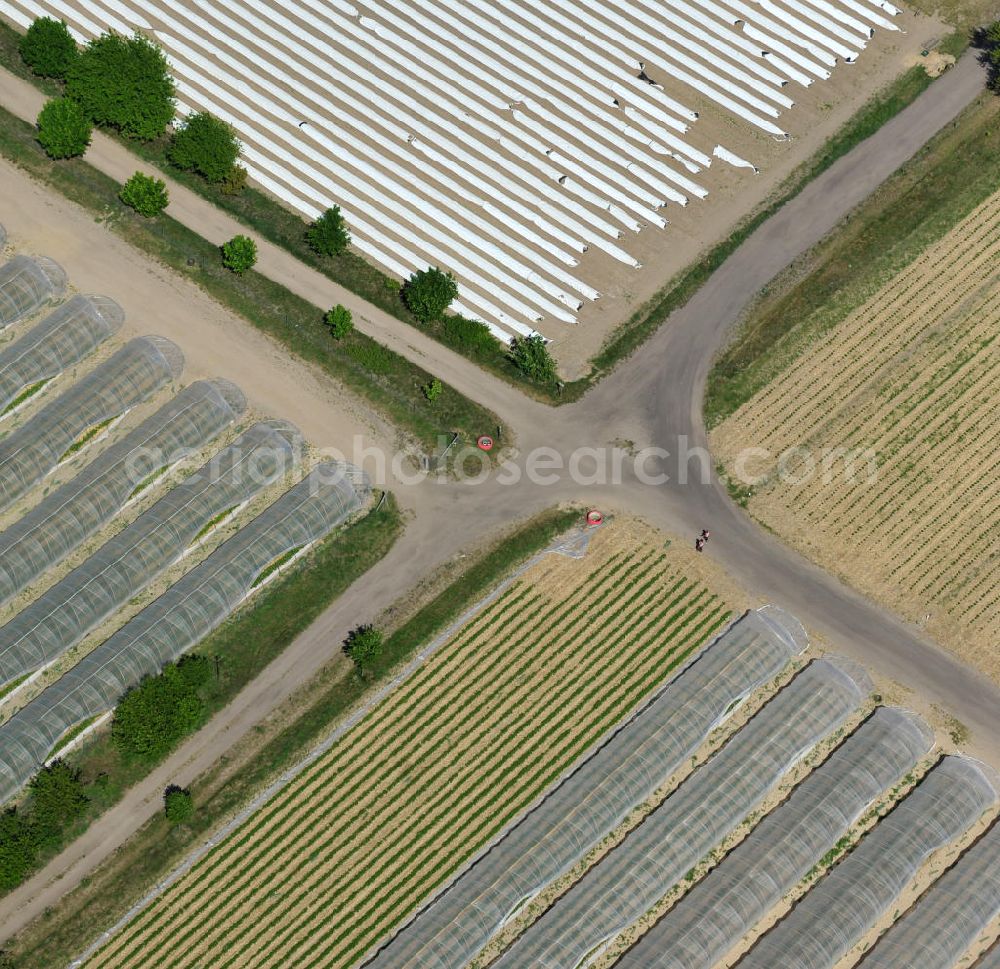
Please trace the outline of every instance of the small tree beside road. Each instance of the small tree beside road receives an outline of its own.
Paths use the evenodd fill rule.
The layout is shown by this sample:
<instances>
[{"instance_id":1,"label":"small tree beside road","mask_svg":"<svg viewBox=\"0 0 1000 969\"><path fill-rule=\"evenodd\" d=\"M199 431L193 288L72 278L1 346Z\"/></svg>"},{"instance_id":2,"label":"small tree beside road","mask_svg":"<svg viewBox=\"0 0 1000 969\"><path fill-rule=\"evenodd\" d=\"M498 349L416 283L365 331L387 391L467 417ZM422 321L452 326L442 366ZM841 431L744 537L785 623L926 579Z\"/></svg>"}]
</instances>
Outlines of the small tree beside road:
<instances>
[{"instance_id":1,"label":"small tree beside road","mask_svg":"<svg viewBox=\"0 0 1000 969\"><path fill-rule=\"evenodd\" d=\"M37 118L38 140L48 156L54 159L64 159L82 156L91 142L92 126L77 103L66 97L52 99L44 105Z\"/></svg>"},{"instance_id":2,"label":"small tree beside road","mask_svg":"<svg viewBox=\"0 0 1000 969\"><path fill-rule=\"evenodd\" d=\"M119 193L120 200L145 218L151 218L161 213L168 204L168 192L164 181L137 171L125 182Z\"/></svg>"},{"instance_id":3,"label":"small tree beside road","mask_svg":"<svg viewBox=\"0 0 1000 969\"><path fill-rule=\"evenodd\" d=\"M244 235L237 235L221 246L223 266L238 275L242 275L253 268L257 260L257 247L255 241Z\"/></svg>"}]
</instances>

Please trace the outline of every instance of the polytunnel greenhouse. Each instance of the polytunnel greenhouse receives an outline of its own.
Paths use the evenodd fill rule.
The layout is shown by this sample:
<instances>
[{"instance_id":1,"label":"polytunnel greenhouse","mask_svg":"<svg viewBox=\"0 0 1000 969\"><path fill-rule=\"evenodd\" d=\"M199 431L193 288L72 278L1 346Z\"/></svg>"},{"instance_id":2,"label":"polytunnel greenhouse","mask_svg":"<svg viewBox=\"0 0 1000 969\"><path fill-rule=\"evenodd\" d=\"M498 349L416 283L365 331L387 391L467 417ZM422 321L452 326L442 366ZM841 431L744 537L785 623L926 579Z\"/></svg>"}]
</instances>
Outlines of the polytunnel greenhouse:
<instances>
[{"instance_id":1,"label":"polytunnel greenhouse","mask_svg":"<svg viewBox=\"0 0 1000 969\"><path fill-rule=\"evenodd\" d=\"M66 292L67 276L58 264L49 258L18 255L0 267L0 330L32 315L48 302L58 299Z\"/></svg>"},{"instance_id":2,"label":"polytunnel greenhouse","mask_svg":"<svg viewBox=\"0 0 1000 969\"><path fill-rule=\"evenodd\" d=\"M574 770L508 833L393 939L369 964L375 969L458 969L465 966L527 901L574 865L674 773L742 699L780 673L808 645L804 630L791 616L768 607L742 617L674 677L658 695Z\"/></svg>"},{"instance_id":3,"label":"polytunnel greenhouse","mask_svg":"<svg viewBox=\"0 0 1000 969\"><path fill-rule=\"evenodd\" d=\"M211 441L245 411L246 401L239 389L225 380L197 381L180 392L121 441L107 448L98 458L0 534L0 604L4 604L111 521L132 498L136 497L170 466Z\"/></svg>"},{"instance_id":4,"label":"polytunnel greenhouse","mask_svg":"<svg viewBox=\"0 0 1000 969\"><path fill-rule=\"evenodd\" d=\"M974 964L973 969L1000 969L1000 941L993 948L978 961Z\"/></svg>"},{"instance_id":5,"label":"polytunnel greenhouse","mask_svg":"<svg viewBox=\"0 0 1000 969\"><path fill-rule=\"evenodd\" d=\"M124 320L124 314L118 304L106 297L76 295L54 310L50 315L21 338L0 353L0 418L26 401L46 383L86 357L103 342L119 330Z\"/></svg>"},{"instance_id":6,"label":"polytunnel greenhouse","mask_svg":"<svg viewBox=\"0 0 1000 969\"><path fill-rule=\"evenodd\" d=\"M2 225L0 225L0 250L2 250L6 242L6 231Z\"/></svg>"},{"instance_id":7,"label":"polytunnel greenhouse","mask_svg":"<svg viewBox=\"0 0 1000 969\"><path fill-rule=\"evenodd\" d=\"M1000 822L996 824L943 875L905 916L889 929L862 964L863 969L952 969L969 948L1000 914Z\"/></svg>"},{"instance_id":8,"label":"polytunnel greenhouse","mask_svg":"<svg viewBox=\"0 0 1000 969\"><path fill-rule=\"evenodd\" d=\"M825 659L812 663L758 712L720 751L697 770L612 851L603 857L520 937L494 965L496 969L575 969L592 953L637 920L744 821L781 782L786 773L821 740L839 728L863 705L872 688L864 672Z\"/></svg>"},{"instance_id":9,"label":"polytunnel greenhouse","mask_svg":"<svg viewBox=\"0 0 1000 969\"><path fill-rule=\"evenodd\" d=\"M965 834L999 800L996 788L980 764L962 757L948 756L930 772L910 794L866 835L855 849L804 896L785 919L765 935L738 965L738 969L831 969L895 905L904 889L930 854Z\"/></svg>"},{"instance_id":10,"label":"polytunnel greenhouse","mask_svg":"<svg viewBox=\"0 0 1000 969\"><path fill-rule=\"evenodd\" d=\"M844 836L883 793L899 782L933 746L933 732L914 716L898 709L880 708L796 788L788 800L768 815L742 842L668 911L617 964L615 969L712 969Z\"/></svg>"},{"instance_id":11,"label":"polytunnel greenhouse","mask_svg":"<svg viewBox=\"0 0 1000 969\"><path fill-rule=\"evenodd\" d=\"M0 628L0 687L52 662L130 600L186 552L215 523L258 494L295 466L302 448L301 434L288 422L273 421L257 423L195 473L185 479L86 560Z\"/></svg>"},{"instance_id":12,"label":"polytunnel greenhouse","mask_svg":"<svg viewBox=\"0 0 1000 969\"><path fill-rule=\"evenodd\" d=\"M71 728L111 709L126 691L183 654L226 619L251 594L277 573L277 566L331 532L362 505L369 489L364 478L350 466L329 463L321 465L286 493L40 695L0 727L0 804L10 798L35 772L61 737Z\"/></svg>"},{"instance_id":13,"label":"polytunnel greenhouse","mask_svg":"<svg viewBox=\"0 0 1000 969\"><path fill-rule=\"evenodd\" d=\"M63 461L85 445L90 437L180 375L183 365L183 355L176 345L160 337L149 336L134 339L0 442L0 510L6 509Z\"/></svg>"}]
</instances>

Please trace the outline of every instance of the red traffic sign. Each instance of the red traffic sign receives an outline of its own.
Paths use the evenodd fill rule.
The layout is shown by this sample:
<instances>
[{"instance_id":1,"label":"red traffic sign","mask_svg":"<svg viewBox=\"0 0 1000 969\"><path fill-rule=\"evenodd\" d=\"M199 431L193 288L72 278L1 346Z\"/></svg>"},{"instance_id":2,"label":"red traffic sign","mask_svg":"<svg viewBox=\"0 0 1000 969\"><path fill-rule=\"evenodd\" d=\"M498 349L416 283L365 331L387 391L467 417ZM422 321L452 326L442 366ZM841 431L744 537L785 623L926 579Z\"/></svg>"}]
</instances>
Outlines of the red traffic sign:
<instances>
[{"instance_id":1,"label":"red traffic sign","mask_svg":"<svg viewBox=\"0 0 1000 969\"><path fill-rule=\"evenodd\" d=\"M494 446L494 441L492 437L488 435L482 435L477 440L477 447L484 451L490 451Z\"/></svg>"}]
</instances>

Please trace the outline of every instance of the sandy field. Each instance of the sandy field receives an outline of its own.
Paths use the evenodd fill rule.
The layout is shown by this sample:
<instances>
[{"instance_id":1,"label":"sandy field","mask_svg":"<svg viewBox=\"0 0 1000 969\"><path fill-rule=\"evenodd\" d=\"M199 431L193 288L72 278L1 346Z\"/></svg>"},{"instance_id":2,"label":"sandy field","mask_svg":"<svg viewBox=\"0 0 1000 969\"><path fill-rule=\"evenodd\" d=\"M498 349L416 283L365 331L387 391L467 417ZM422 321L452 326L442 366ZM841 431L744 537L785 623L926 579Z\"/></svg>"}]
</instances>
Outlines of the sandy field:
<instances>
[{"instance_id":1,"label":"sandy field","mask_svg":"<svg viewBox=\"0 0 1000 969\"><path fill-rule=\"evenodd\" d=\"M862 306L821 338L790 367L712 433L712 445L734 479L753 482L750 513L823 566L926 629L938 641L1000 681L1000 590L997 567L1000 544L1000 492L996 489L1000 430L995 414L1000 398L1000 363L996 323L1000 309L1000 197L993 196Z\"/></svg>"}]
</instances>

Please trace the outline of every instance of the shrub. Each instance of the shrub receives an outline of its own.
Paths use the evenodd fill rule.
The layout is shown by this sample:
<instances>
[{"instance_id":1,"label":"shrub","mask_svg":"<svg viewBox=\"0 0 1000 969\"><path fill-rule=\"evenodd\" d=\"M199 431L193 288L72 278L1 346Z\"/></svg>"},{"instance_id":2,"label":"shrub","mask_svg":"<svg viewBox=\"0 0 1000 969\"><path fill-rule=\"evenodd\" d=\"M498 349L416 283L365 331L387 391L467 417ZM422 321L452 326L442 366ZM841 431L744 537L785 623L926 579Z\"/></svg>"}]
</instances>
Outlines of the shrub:
<instances>
[{"instance_id":1,"label":"shrub","mask_svg":"<svg viewBox=\"0 0 1000 969\"><path fill-rule=\"evenodd\" d=\"M137 171L124 184L119 193L120 200L146 218L151 218L161 213L168 203L168 192L164 181Z\"/></svg>"},{"instance_id":2,"label":"shrub","mask_svg":"<svg viewBox=\"0 0 1000 969\"><path fill-rule=\"evenodd\" d=\"M173 664L167 664L158 676L148 678L125 695L116 707L112 724L112 740L123 755L129 758L151 762L158 760L182 738L200 725L206 708L199 692L212 675L209 660L200 656L188 656Z\"/></svg>"},{"instance_id":3,"label":"shrub","mask_svg":"<svg viewBox=\"0 0 1000 969\"><path fill-rule=\"evenodd\" d=\"M248 271L255 265L257 258L257 247L255 242L247 236L237 235L221 247L223 265L230 270L238 275L242 275Z\"/></svg>"},{"instance_id":4,"label":"shrub","mask_svg":"<svg viewBox=\"0 0 1000 969\"><path fill-rule=\"evenodd\" d=\"M188 821L194 813L194 806L193 799L189 791L176 785L172 785L164 792L164 806L166 819L172 824L182 823Z\"/></svg>"},{"instance_id":5,"label":"shrub","mask_svg":"<svg viewBox=\"0 0 1000 969\"><path fill-rule=\"evenodd\" d=\"M356 628L349 633L344 645L345 652L354 662L359 672L362 672L381 651L383 644L383 636L381 632L371 625L363 625Z\"/></svg>"},{"instance_id":6,"label":"shrub","mask_svg":"<svg viewBox=\"0 0 1000 969\"><path fill-rule=\"evenodd\" d=\"M982 59L987 66L989 87L996 93L1000 93L1000 21L995 21L977 32L973 42L983 51Z\"/></svg>"},{"instance_id":7,"label":"shrub","mask_svg":"<svg viewBox=\"0 0 1000 969\"><path fill-rule=\"evenodd\" d=\"M342 214L339 206L330 207L314 222L308 228L306 234L306 241L312 250L321 256L333 256L338 255L346 249L350 243L350 233Z\"/></svg>"},{"instance_id":8,"label":"shrub","mask_svg":"<svg viewBox=\"0 0 1000 969\"><path fill-rule=\"evenodd\" d=\"M422 390L426 399L433 403L440 397L443 390L443 385L439 378L434 378L427 384L422 386Z\"/></svg>"},{"instance_id":9,"label":"shrub","mask_svg":"<svg viewBox=\"0 0 1000 969\"><path fill-rule=\"evenodd\" d=\"M525 337L516 337L511 340L509 357L516 367L529 378L540 383L547 383L555 381L557 377L556 366L543 338L538 333Z\"/></svg>"},{"instance_id":10,"label":"shrub","mask_svg":"<svg viewBox=\"0 0 1000 969\"><path fill-rule=\"evenodd\" d=\"M56 759L37 773L28 784L31 797L31 820L39 846L46 847L59 843L62 833L83 811L88 801L80 783L79 772L60 759Z\"/></svg>"},{"instance_id":11,"label":"shrub","mask_svg":"<svg viewBox=\"0 0 1000 969\"><path fill-rule=\"evenodd\" d=\"M16 808L9 808L0 813L0 890L7 890L19 884L34 865L37 854L37 843L28 820L18 812Z\"/></svg>"},{"instance_id":12,"label":"shrub","mask_svg":"<svg viewBox=\"0 0 1000 969\"><path fill-rule=\"evenodd\" d=\"M404 303L419 321L425 323L440 319L459 292L454 276L439 269L433 267L414 273L404 285L401 292Z\"/></svg>"},{"instance_id":13,"label":"shrub","mask_svg":"<svg viewBox=\"0 0 1000 969\"><path fill-rule=\"evenodd\" d=\"M248 175L247 169L238 164L233 166L220 182L219 187L222 193L226 195L236 195L243 191L246 186Z\"/></svg>"},{"instance_id":14,"label":"shrub","mask_svg":"<svg viewBox=\"0 0 1000 969\"><path fill-rule=\"evenodd\" d=\"M196 172L212 183L221 183L233 174L241 147L234 130L230 125L208 112L190 114L173 136L167 151L168 160L180 169Z\"/></svg>"},{"instance_id":15,"label":"shrub","mask_svg":"<svg viewBox=\"0 0 1000 969\"><path fill-rule=\"evenodd\" d=\"M167 62L159 47L139 34L129 38L113 33L103 34L89 42L67 71L65 92L78 103L87 117L96 124L116 129L126 137L147 140L160 136L174 116L174 83L168 72Z\"/></svg>"},{"instance_id":16,"label":"shrub","mask_svg":"<svg viewBox=\"0 0 1000 969\"><path fill-rule=\"evenodd\" d=\"M340 304L338 304L326 313L324 317L325 322L329 328L332 336L337 339L342 339L354 330L352 314L347 308Z\"/></svg>"},{"instance_id":17,"label":"shrub","mask_svg":"<svg viewBox=\"0 0 1000 969\"><path fill-rule=\"evenodd\" d=\"M26 33L19 41L19 52L26 65L37 75L51 78L64 79L70 67L76 59L79 52L65 22L48 17L40 17L33 21Z\"/></svg>"},{"instance_id":18,"label":"shrub","mask_svg":"<svg viewBox=\"0 0 1000 969\"><path fill-rule=\"evenodd\" d=\"M478 320L469 319L460 315L446 316L442 321L441 328L448 344L468 355L492 356L502 349L502 345L490 331L486 324Z\"/></svg>"},{"instance_id":19,"label":"shrub","mask_svg":"<svg viewBox=\"0 0 1000 969\"><path fill-rule=\"evenodd\" d=\"M83 155L89 145L92 133L92 126L77 103L66 97L49 100L41 110L37 118L38 140L47 154L54 159L64 159Z\"/></svg>"}]
</instances>

